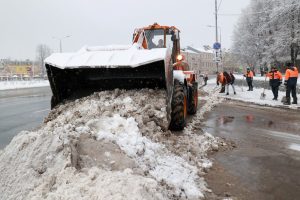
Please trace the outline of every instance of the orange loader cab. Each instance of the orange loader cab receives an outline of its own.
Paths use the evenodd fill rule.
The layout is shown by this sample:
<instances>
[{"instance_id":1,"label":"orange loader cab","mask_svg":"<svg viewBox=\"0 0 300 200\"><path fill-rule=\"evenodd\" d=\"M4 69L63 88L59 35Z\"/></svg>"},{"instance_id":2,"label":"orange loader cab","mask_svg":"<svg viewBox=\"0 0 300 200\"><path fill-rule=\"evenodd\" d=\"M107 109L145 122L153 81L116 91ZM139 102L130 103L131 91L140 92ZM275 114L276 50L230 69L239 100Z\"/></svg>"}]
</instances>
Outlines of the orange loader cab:
<instances>
[{"instance_id":1,"label":"orange loader cab","mask_svg":"<svg viewBox=\"0 0 300 200\"><path fill-rule=\"evenodd\" d=\"M170 129L173 130L182 130L186 124L187 114L194 114L197 112L198 100L198 88L197 77L194 71L189 71L189 66L184 57L180 51L180 30L174 26L162 26L156 23L143 28L135 29L133 36L133 43L139 43L145 49L166 48L170 48L171 52L171 58L173 65L174 80L173 85L172 105Z\"/></svg>"}]
</instances>

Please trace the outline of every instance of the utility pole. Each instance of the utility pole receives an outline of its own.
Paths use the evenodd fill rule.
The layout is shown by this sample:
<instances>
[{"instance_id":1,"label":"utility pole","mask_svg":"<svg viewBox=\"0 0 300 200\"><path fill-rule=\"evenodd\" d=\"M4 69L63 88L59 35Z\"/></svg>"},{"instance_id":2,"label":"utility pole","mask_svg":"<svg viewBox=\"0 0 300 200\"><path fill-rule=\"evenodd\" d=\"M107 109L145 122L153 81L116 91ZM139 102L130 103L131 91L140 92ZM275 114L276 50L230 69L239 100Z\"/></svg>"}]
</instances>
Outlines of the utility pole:
<instances>
[{"instance_id":1,"label":"utility pole","mask_svg":"<svg viewBox=\"0 0 300 200\"><path fill-rule=\"evenodd\" d=\"M60 45L60 53L62 53L62 39L61 38L59 39Z\"/></svg>"},{"instance_id":2,"label":"utility pole","mask_svg":"<svg viewBox=\"0 0 300 200\"><path fill-rule=\"evenodd\" d=\"M32 61L32 79L34 79L35 73L34 66L35 68L34 64L34 61Z\"/></svg>"},{"instance_id":3,"label":"utility pole","mask_svg":"<svg viewBox=\"0 0 300 200\"><path fill-rule=\"evenodd\" d=\"M62 53L62 41L63 39L71 37L71 35L66 35L68 36L60 37L51 37L54 39L59 40L59 43L60 53Z\"/></svg>"},{"instance_id":4,"label":"utility pole","mask_svg":"<svg viewBox=\"0 0 300 200\"><path fill-rule=\"evenodd\" d=\"M218 2L219 1L215 0L215 21L216 37L216 43L218 43ZM218 51L216 48L216 62L217 72L219 72L218 56L217 57L218 53L217 51Z\"/></svg>"}]
</instances>

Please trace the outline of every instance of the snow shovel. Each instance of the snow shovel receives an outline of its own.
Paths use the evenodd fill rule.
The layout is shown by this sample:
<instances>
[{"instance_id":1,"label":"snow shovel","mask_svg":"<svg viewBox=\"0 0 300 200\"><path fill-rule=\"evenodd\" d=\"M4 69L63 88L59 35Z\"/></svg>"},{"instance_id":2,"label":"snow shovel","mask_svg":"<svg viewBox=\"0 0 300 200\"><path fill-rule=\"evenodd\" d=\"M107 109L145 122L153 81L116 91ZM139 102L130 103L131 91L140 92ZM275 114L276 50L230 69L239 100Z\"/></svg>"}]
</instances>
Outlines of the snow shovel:
<instances>
[{"instance_id":1,"label":"snow shovel","mask_svg":"<svg viewBox=\"0 0 300 200\"><path fill-rule=\"evenodd\" d=\"M282 103L285 103L286 101L286 96L283 96L281 100Z\"/></svg>"},{"instance_id":2,"label":"snow shovel","mask_svg":"<svg viewBox=\"0 0 300 200\"><path fill-rule=\"evenodd\" d=\"M243 88L244 78L246 77L243 76L242 82L241 91L244 92Z\"/></svg>"},{"instance_id":3,"label":"snow shovel","mask_svg":"<svg viewBox=\"0 0 300 200\"><path fill-rule=\"evenodd\" d=\"M266 88L266 84L267 76L266 76L264 81L264 85L263 92L261 94L260 99L263 100L266 98L265 90Z\"/></svg>"}]
</instances>

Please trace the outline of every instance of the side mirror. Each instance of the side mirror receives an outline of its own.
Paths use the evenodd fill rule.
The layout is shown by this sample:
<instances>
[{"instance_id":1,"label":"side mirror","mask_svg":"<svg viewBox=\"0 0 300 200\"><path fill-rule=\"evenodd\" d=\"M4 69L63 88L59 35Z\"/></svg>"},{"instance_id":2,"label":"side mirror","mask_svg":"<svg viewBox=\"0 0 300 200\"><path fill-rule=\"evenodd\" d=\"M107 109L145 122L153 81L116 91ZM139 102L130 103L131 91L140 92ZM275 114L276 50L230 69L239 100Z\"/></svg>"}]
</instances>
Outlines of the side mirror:
<instances>
[{"instance_id":1,"label":"side mirror","mask_svg":"<svg viewBox=\"0 0 300 200\"><path fill-rule=\"evenodd\" d=\"M177 30L175 30L175 34L173 35L175 35L175 39L179 40L179 31Z\"/></svg>"},{"instance_id":2,"label":"side mirror","mask_svg":"<svg viewBox=\"0 0 300 200\"><path fill-rule=\"evenodd\" d=\"M177 30L173 31L172 32L171 41L179 40L179 31Z\"/></svg>"}]
</instances>

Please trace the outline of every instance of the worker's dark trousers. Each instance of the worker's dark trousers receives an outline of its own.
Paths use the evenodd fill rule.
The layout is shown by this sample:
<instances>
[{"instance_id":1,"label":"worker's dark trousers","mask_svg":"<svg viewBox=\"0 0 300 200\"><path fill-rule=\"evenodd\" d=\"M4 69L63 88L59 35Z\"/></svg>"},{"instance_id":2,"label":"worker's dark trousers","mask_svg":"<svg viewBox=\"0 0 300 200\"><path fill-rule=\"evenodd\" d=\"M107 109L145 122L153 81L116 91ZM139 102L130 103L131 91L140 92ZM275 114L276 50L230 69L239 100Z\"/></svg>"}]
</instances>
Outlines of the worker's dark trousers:
<instances>
[{"instance_id":1,"label":"worker's dark trousers","mask_svg":"<svg viewBox=\"0 0 300 200\"><path fill-rule=\"evenodd\" d=\"M294 85L287 85L286 92L286 97L290 99L290 93L292 93L293 100L296 101L297 101L296 88L296 84Z\"/></svg>"},{"instance_id":2,"label":"worker's dark trousers","mask_svg":"<svg viewBox=\"0 0 300 200\"><path fill-rule=\"evenodd\" d=\"M275 99L279 98L278 97L278 94L279 86L271 86L274 98Z\"/></svg>"},{"instance_id":3,"label":"worker's dark trousers","mask_svg":"<svg viewBox=\"0 0 300 200\"><path fill-rule=\"evenodd\" d=\"M221 91L218 93L225 93L225 84L222 84Z\"/></svg>"},{"instance_id":4,"label":"worker's dark trousers","mask_svg":"<svg viewBox=\"0 0 300 200\"><path fill-rule=\"evenodd\" d=\"M248 87L249 87L249 91L253 91L253 88L252 81L247 81Z\"/></svg>"}]
</instances>

